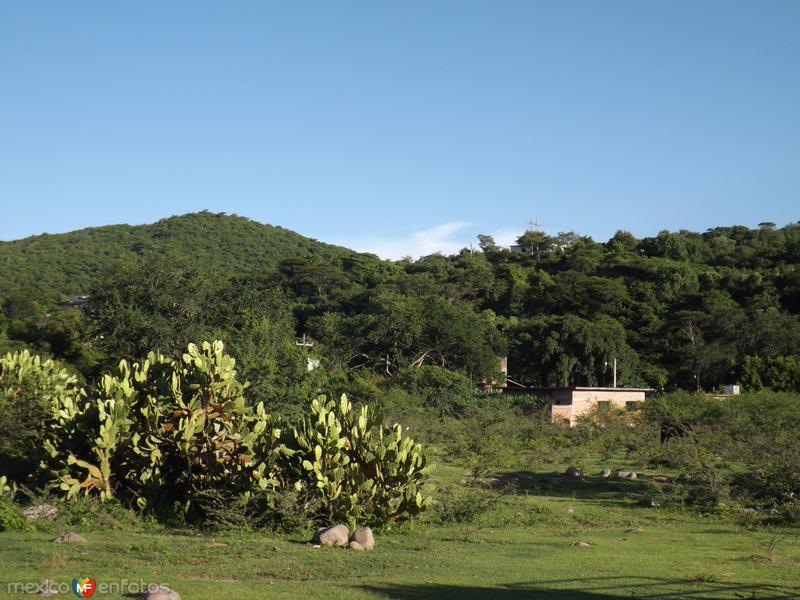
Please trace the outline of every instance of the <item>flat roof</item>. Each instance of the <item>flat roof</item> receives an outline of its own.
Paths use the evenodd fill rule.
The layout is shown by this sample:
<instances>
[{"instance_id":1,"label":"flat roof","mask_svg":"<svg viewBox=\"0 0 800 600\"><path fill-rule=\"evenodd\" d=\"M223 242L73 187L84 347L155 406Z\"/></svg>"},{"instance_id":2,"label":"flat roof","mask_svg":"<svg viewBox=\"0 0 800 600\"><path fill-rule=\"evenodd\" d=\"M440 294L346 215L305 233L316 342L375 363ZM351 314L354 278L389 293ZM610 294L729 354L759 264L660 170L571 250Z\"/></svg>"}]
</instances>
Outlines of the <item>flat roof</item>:
<instances>
[{"instance_id":1,"label":"flat roof","mask_svg":"<svg viewBox=\"0 0 800 600\"><path fill-rule=\"evenodd\" d=\"M625 391L648 392L653 392L656 390L652 388L647 388L613 387L573 387L569 388L556 388L559 389L563 389L587 391Z\"/></svg>"},{"instance_id":2,"label":"flat roof","mask_svg":"<svg viewBox=\"0 0 800 600\"><path fill-rule=\"evenodd\" d=\"M643 388L621 387L583 387L579 386L567 387L552 387L520 386L514 389L523 389L539 391L595 391L618 392L655 392L655 388Z\"/></svg>"}]
</instances>

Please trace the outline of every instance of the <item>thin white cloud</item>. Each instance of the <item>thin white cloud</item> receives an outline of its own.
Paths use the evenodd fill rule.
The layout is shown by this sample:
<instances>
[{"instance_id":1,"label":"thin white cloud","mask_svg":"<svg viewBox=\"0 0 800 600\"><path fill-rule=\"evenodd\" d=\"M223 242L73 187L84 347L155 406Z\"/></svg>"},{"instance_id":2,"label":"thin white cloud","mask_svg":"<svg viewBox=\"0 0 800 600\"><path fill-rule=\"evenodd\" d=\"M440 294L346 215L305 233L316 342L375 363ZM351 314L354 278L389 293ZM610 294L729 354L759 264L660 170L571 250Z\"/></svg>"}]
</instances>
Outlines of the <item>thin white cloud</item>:
<instances>
[{"instance_id":1,"label":"thin white cloud","mask_svg":"<svg viewBox=\"0 0 800 600\"><path fill-rule=\"evenodd\" d=\"M455 254L464 248L473 247L477 250L478 245L477 238L478 233L486 233L492 236L498 246L507 248L516 243L516 239L525 231L520 227L505 227L491 231L476 230L473 223L456 221L446 223L422 230L413 231L401 237L392 238L371 236L366 238L342 240L334 242L357 251L373 253L384 259L398 260L409 256L414 259L436 253L447 255Z\"/></svg>"},{"instance_id":2,"label":"thin white cloud","mask_svg":"<svg viewBox=\"0 0 800 600\"><path fill-rule=\"evenodd\" d=\"M523 232L518 228L507 227L490 233L498 246L506 248L516 243L516 240Z\"/></svg>"},{"instance_id":3,"label":"thin white cloud","mask_svg":"<svg viewBox=\"0 0 800 600\"><path fill-rule=\"evenodd\" d=\"M398 260L410 255L414 259L436 253L447 255L456 253L464 247L470 245L453 236L467 227L469 223L459 221L446 223L428 229L412 232L405 236L397 239L373 238L354 240L343 244L358 251L373 253L384 259Z\"/></svg>"}]
</instances>

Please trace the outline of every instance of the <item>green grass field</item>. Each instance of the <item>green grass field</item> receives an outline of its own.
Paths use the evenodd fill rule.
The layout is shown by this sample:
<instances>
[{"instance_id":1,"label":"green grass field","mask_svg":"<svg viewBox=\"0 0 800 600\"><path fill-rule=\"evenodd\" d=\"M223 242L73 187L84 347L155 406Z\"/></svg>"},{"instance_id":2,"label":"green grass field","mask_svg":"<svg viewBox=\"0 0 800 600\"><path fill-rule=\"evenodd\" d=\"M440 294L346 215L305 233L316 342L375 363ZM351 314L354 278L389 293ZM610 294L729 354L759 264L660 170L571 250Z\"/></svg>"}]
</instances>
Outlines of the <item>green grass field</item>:
<instances>
[{"instance_id":1,"label":"green grass field","mask_svg":"<svg viewBox=\"0 0 800 600\"><path fill-rule=\"evenodd\" d=\"M638 506L643 482L587 478L586 482L559 481L534 473L505 474L516 485L476 520L461 524L437 524L435 511L419 521L376 533L377 547L373 552L311 547L303 534L288 535L236 531L203 535L144 526L120 525L110 518L95 518L88 511L81 524L69 526L87 538L87 544L54 544L51 540L68 526L58 521L31 532L0 532L0 597L23 597L9 591L8 582L39 582L45 578L63 584L77 577L92 577L99 583L122 580L167 583L185 599L339 598L482 599L542 598L592 600L607 598L800 598L800 531L789 529L747 529L726 518ZM462 466L439 464L434 481L441 489L464 490ZM473 498L495 498L500 492L487 487L473 493ZM123 594L97 594L93 597L122 598ZM577 541L589 543L589 547L575 546ZM440 508L447 509L445 493Z\"/></svg>"}]
</instances>

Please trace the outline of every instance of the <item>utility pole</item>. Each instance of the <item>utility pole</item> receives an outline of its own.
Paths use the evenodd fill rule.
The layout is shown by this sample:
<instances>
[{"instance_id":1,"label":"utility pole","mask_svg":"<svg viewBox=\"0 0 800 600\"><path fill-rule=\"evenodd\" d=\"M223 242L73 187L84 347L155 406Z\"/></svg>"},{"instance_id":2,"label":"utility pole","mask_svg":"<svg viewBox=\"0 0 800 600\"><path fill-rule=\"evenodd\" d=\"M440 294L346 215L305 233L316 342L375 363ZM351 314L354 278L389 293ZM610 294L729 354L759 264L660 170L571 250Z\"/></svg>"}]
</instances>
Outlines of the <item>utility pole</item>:
<instances>
[{"instance_id":1,"label":"utility pole","mask_svg":"<svg viewBox=\"0 0 800 600\"><path fill-rule=\"evenodd\" d=\"M612 362L613 368L612 366L613 374L613 388L617 388L617 358L615 357ZM607 368L609 364L607 360L604 363L604 373ZM603 380L605 386L605 377Z\"/></svg>"}]
</instances>

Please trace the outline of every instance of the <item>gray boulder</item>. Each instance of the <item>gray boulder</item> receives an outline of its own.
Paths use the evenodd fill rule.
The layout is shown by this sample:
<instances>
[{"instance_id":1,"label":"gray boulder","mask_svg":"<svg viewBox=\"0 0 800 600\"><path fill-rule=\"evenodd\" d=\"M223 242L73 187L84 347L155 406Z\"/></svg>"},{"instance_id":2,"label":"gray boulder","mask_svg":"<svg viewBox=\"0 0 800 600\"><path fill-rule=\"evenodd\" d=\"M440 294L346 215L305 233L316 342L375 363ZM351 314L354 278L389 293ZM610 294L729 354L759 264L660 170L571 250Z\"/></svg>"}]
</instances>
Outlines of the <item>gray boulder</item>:
<instances>
[{"instance_id":1,"label":"gray boulder","mask_svg":"<svg viewBox=\"0 0 800 600\"><path fill-rule=\"evenodd\" d=\"M182 600L179 594L167 586L159 584L159 585L152 586L138 596L138 600Z\"/></svg>"},{"instance_id":2,"label":"gray boulder","mask_svg":"<svg viewBox=\"0 0 800 600\"><path fill-rule=\"evenodd\" d=\"M342 524L339 524L328 528L322 528L317 531L312 539L312 543L329 546L347 546L349 539L349 530L347 526Z\"/></svg>"},{"instance_id":3,"label":"gray boulder","mask_svg":"<svg viewBox=\"0 0 800 600\"><path fill-rule=\"evenodd\" d=\"M353 537L353 541L365 549L370 550L374 548L375 542L372 530L368 527L363 527L355 530Z\"/></svg>"},{"instance_id":4,"label":"gray boulder","mask_svg":"<svg viewBox=\"0 0 800 600\"><path fill-rule=\"evenodd\" d=\"M88 541L80 535L76 533L72 532L68 532L60 536L59 536L52 541L55 543L85 543Z\"/></svg>"},{"instance_id":5,"label":"gray boulder","mask_svg":"<svg viewBox=\"0 0 800 600\"><path fill-rule=\"evenodd\" d=\"M617 477L623 479L630 479L634 480L638 478L636 472L622 471L618 471L617 473Z\"/></svg>"}]
</instances>

